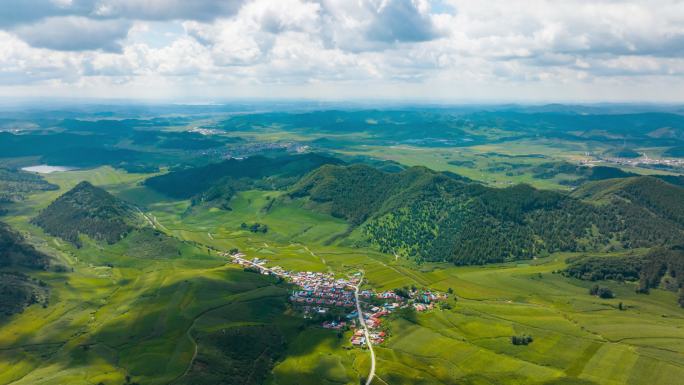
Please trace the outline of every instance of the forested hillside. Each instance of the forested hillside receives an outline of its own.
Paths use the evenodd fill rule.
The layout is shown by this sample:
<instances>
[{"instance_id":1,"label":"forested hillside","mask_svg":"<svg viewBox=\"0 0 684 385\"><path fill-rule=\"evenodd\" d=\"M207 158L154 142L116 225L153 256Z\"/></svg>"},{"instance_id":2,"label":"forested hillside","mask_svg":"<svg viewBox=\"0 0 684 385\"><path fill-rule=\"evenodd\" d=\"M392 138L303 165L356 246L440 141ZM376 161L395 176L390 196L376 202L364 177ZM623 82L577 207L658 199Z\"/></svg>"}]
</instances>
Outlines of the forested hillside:
<instances>
[{"instance_id":1,"label":"forested hillside","mask_svg":"<svg viewBox=\"0 0 684 385\"><path fill-rule=\"evenodd\" d=\"M579 198L597 201L620 201L635 205L649 211L653 216L668 219L684 227L684 188L670 184L658 178L648 177L636 177L623 179L603 181L586 184L572 194Z\"/></svg>"},{"instance_id":2,"label":"forested hillside","mask_svg":"<svg viewBox=\"0 0 684 385\"><path fill-rule=\"evenodd\" d=\"M49 267L49 257L43 253L38 251L31 245L25 242L21 235L10 228L7 224L0 222L0 268L5 267L19 267L39 269L45 269Z\"/></svg>"},{"instance_id":3,"label":"forested hillside","mask_svg":"<svg viewBox=\"0 0 684 385\"><path fill-rule=\"evenodd\" d=\"M0 168L0 203L17 201L23 199L25 195L31 192L37 191L56 190L58 186L51 184L41 177L37 175L26 172L4 168Z\"/></svg>"},{"instance_id":4,"label":"forested hillside","mask_svg":"<svg viewBox=\"0 0 684 385\"><path fill-rule=\"evenodd\" d=\"M272 158L261 156L255 156L244 159L230 159L225 161L204 166L173 171L167 174L151 178L145 181L146 185L166 195L174 198L185 199L193 198L197 201L207 201L221 198L225 201L229 200L234 192L244 189L263 187L272 189L279 188L294 183L303 175L325 164L342 164L339 159L317 154L305 154L301 155L288 155Z\"/></svg>"},{"instance_id":5,"label":"forested hillside","mask_svg":"<svg viewBox=\"0 0 684 385\"><path fill-rule=\"evenodd\" d=\"M49 291L44 283L16 270L21 269L33 269L46 270L50 265L50 257L36 249L25 241L23 237L4 223L0 222L0 319L4 316L14 314L35 303L43 303L46 307Z\"/></svg>"},{"instance_id":6,"label":"forested hillside","mask_svg":"<svg viewBox=\"0 0 684 385\"><path fill-rule=\"evenodd\" d=\"M625 188L599 194L600 184L593 188L595 195L580 194L576 197L557 192L538 190L526 185L519 185L503 189L491 188L418 167L411 168L399 173L387 173L362 165L346 166L324 166L308 175L291 189L291 197L309 197L317 209L348 220L352 225L361 225L363 234L384 252L395 252L422 260L443 260L461 264L477 264L526 258L558 251L580 251L653 246L674 244L682 240L684 225L681 221L683 189L653 178L634 178L609 182L610 187L623 184ZM662 185L653 187L653 182Z\"/></svg>"},{"instance_id":7,"label":"forested hillside","mask_svg":"<svg viewBox=\"0 0 684 385\"><path fill-rule=\"evenodd\" d=\"M98 240L114 243L122 238L132 229L136 214L134 209L124 202L119 200L104 190L85 181L80 183L71 190L62 195L41 212L32 222L41 227L50 234L79 245L79 234L84 234Z\"/></svg>"}]
</instances>

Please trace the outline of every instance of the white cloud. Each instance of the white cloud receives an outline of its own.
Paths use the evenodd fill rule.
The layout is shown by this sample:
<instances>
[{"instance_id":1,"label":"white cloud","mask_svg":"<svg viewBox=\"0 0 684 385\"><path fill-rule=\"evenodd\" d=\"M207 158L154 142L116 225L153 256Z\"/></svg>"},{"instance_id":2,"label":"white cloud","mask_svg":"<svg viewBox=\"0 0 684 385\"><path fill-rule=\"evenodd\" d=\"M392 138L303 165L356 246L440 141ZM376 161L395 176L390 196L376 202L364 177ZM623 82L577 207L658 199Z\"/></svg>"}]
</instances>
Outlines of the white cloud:
<instances>
[{"instance_id":1,"label":"white cloud","mask_svg":"<svg viewBox=\"0 0 684 385\"><path fill-rule=\"evenodd\" d=\"M66 51L77 51L101 49L107 51L121 51L120 43L127 35L132 23L126 20L97 20L76 16L67 16L65 17L50 17L36 23L22 26L14 30L17 36L32 46L42 48Z\"/></svg>"},{"instance_id":2,"label":"white cloud","mask_svg":"<svg viewBox=\"0 0 684 385\"><path fill-rule=\"evenodd\" d=\"M218 17L230 16L239 10L243 3L243 0L99 0L94 3L93 13L98 16L105 17L125 17L149 20L186 19L197 20L212 20Z\"/></svg>"},{"instance_id":3,"label":"white cloud","mask_svg":"<svg viewBox=\"0 0 684 385\"><path fill-rule=\"evenodd\" d=\"M0 81L0 95L18 91L61 93L74 87L103 95L118 94L166 96L172 94L232 96L239 95L292 97L336 93L358 98L403 96L464 98L489 96L495 98L524 97L572 99L611 96L615 98L643 98L652 95L661 99L681 100L684 74L684 2L676 0L601 0L597 1L497 0L482 2L467 0L229 0L223 1L145 0L10 0L17 8L13 15L0 15Z\"/></svg>"}]
</instances>

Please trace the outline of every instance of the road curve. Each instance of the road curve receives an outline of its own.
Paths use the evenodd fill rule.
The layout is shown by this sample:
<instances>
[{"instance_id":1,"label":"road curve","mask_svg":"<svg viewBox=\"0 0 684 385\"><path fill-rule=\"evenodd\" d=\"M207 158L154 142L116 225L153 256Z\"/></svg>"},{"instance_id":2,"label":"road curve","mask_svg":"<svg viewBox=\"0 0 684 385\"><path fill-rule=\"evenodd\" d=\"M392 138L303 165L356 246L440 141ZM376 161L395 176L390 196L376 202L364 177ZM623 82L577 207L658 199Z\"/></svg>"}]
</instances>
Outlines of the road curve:
<instances>
[{"instance_id":1,"label":"road curve","mask_svg":"<svg viewBox=\"0 0 684 385\"><path fill-rule=\"evenodd\" d=\"M356 305L358 316L360 323L364 330L365 340L367 346L368 346L371 356L371 366L369 374L366 381L365 385L370 385L375 377L376 360L374 350L371 341L369 332L367 326L363 317L363 313L360 305L359 296L359 289L362 283L363 279L363 271L361 277L355 288L355 295Z\"/></svg>"}]
</instances>

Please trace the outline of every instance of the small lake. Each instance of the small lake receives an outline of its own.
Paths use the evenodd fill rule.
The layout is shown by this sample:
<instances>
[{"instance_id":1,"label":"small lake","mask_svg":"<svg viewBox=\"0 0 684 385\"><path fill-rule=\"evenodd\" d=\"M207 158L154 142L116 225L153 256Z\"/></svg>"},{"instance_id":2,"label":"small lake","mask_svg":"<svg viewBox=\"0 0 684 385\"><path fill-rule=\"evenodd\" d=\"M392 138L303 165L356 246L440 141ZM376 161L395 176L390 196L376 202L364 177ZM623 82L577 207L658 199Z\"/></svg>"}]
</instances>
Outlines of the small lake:
<instances>
[{"instance_id":1,"label":"small lake","mask_svg":"<svg viewBox=\"0 0 684 385\"><path fill-rule=\"evenodd\" d=\"M33 172L43 174L48 174L56 172L60 172L76 170L76 168L72 167L59 166L43 165L35 165L37 166L23 167L22 170L24 171Z\"/></svg>"}]
</instances>

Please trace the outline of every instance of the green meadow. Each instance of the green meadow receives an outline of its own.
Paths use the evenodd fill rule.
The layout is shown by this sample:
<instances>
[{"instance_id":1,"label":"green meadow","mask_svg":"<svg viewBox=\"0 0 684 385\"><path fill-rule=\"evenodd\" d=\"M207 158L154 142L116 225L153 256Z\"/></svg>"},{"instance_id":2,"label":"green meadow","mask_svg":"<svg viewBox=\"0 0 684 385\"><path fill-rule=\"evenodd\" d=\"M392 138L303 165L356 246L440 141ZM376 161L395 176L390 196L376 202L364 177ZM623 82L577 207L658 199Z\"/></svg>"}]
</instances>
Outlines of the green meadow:
<instances>
[{"instance_id":1,"label":"green meadow","mask_svg":"<svg viewBox=\"0 0 684 385\"><path fill-rule=\"evenodd\" d=\"M540 189L569 190L562 182L577 180L577 175L569 174L559 174L550 178L536 177L532 171L536 167L543 167L552 162L564 162L577 163L590 158L585 155L589 152L603 153L612 147L598 143L588 143L564 141L559 139L522 139L495 143L491 143L465 147L424 147L405 144L392 146L372 145L350 146L337 150L342 154L356 156L364 156L397 162L409 166L423 166L440 171L449 171L492 186L503 187L521 183L528 184ZM642 175L661 174L670 174L669 172L641 167L629 167L605 163L606 166L620 168L624 171ZM642 150L651 156L658 156L660 149L645 148Z\"/></svg>"},{"instance_id":2,"label":"green meadow","mask_svg":"<svg viewBox=\"0 0 684 385\"><path fill-rule=\"evenodd\" d=\"M49 284L51 292L48 307L33 305L20 314L0 319L0 384L126 384L264 383L274 385L358 384L370 368L368 351L349 348L349 332L341 336L312 324L295 314L287 303L288 285L231 265L218 253L236 247L250 257L268 258L269 264L299 271L330 271L339 275L364 270L368 287L382 291L412 285L444 291L452 289L451 308L404 316L393 315L388 322L391 338L377 349L377 377L373 384L539 384L676 385L684 378L684 309L677 307L674 293L656 289L648 295L635 294L635 283L604 282L617 296L606 300L587 294L592 284L553 273L565 267L570 254L558 254L521 263L467 267L428 263L419 264L336 240L350 229L345 221L306 209L307 201L287 199L283 191L240 191L230 202L231 211L194 205L160 196L139 183L151 174L130 174L107 167L52 174L46 178L61 190L38 193L11 207L5 219L34 245L54 255L58 263L68 267L66 272L43 271L32 274ZM174 254L161 245L132 237L108 246L85 238L81 249L50 236L28 222L41 208L84 179L141 208L156 229L172 237ZM457 155L446 156L392 149L395 160L438 167ZM253 233L240 227L242 222L267 224L268 233ZM527 346L511 345L511 335L530 334L535 340ZM235 382L235 374L244 374L253 382Z\"/></svg>"}]
</instances>

